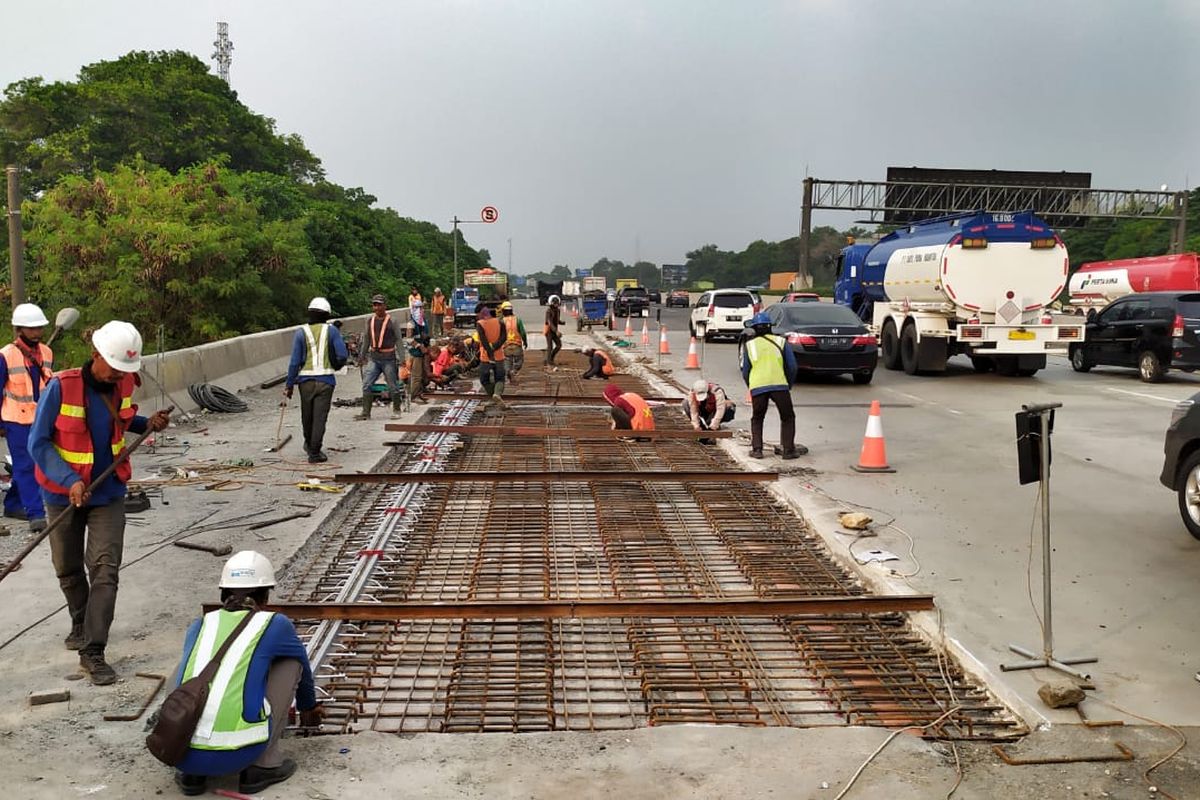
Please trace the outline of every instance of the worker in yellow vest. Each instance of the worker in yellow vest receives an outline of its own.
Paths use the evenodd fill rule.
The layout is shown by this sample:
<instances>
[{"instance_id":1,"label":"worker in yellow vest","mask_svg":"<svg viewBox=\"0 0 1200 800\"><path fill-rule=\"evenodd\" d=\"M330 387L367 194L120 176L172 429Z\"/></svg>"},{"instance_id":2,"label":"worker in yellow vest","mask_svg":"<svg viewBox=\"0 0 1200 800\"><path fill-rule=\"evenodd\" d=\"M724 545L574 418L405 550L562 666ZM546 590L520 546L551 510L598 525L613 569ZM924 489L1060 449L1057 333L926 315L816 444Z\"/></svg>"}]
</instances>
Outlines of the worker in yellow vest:
<instances>
[{"instance_id":1,"label":"worker in yellow vest","mask_svg":"<svg viewBox=\"0 0 1200 800\"><path fill-rule=\"evenodd\" d=\"M32 303L22 303L13 310L12 322L16 336L15 340L0 350L0 384L3 388L3 399L0 411L12 464L11 488L4 497L4 517L27 519L33 532L43 531L46 526L46 515L28 446L28 441L35 415L37 403L53 373L53 354L49 347L41 343L45 327L49 322L42 310Z\"/></svg>"},{"instance_id":2,"label":"worker in yellow vest","mask_svg":"<svg viewBox=\"0 0 1200 800\"><path fill-rule=\"evenodd\" d=\"M345 344L337 328L328 321L332 315L330 303L325 297L314 297L308 307L308 322L295 332L284 392L285 398L291 399L295 387L299 386L304 447L310 463L320 463L329 460L323 449L323 437L336 383L335 372L345 364L349 357Z\"/></svg>"},{"instance_id":3,"label":"worker in yellow vest","mask_svg":"<svg viewBox=\"0 0 1200 800\"><path fill-rule=\"evenodd\" d=\"M781 422L780 447L776 448L776 453L789 461L807 453L809 449L795 444L795 414L790 391L797 369L795 358L785 338L772 334L772 323L768 312L759 312L744 324L755 334L743 343L742 375L750 391L752 404L750 457L763 459L763 426L769 403L774 403L779 413Z\"/></svg>"},{"instance_id":4,"label":"worker in yellow vest","mask_svg":"<svg viewBox=\"0 0 1200 800\"><path fill-rule=\"evenodd\" d=\"M188 750L177 766L175 780L184 795L197 796L206 793L208 777L239 773L239 793L252 796L289 778L297 768L295 761L281 757L280 745L290 707L294 700L303 727L319 727L323 711L316 698L313 676L304 646L290 620L282 614L262 611L276 580L270 560L255 551L240 551L226 561L219 583L222 607L194 621L186 633L181 661L174 674L174 686L196 676L247 615L251 617L222 659Z\"/></svg>"}]
</instances>

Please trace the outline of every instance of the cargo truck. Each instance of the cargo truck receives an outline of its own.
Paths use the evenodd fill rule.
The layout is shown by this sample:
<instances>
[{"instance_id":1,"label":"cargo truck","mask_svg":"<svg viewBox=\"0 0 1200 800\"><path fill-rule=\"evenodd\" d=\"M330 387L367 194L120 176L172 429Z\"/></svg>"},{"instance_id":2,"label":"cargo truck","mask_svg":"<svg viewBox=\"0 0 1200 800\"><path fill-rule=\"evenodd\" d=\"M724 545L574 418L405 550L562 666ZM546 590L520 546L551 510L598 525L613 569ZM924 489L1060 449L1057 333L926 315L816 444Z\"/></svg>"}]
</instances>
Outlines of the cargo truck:
<instances>
[{"instance_id":1,"label":"cargo truck","mask_svg":"<svg viewBox=\"0 0 1200 800\"><path fill-rule=\"evenodd\" d=\"M483 269L466 271L463 275L464 286L455 289L451 301L454 313L455 326L460 328L474 324L476 317L476 309L481 302L496 312L500 303L507 298L508 286L508 276L504 273L488 268Z\"/></svg>"},{"instance_id":2,"label":"cargo truck","mask_svg":"<svg viewBox=\"0 0 1200 800\"><path fill-rule=\"evenodd\" d=\"M537 295L539 300L539 304L544 306L547 305L549 297L556 296L562 297L563 291L563 281L548 282L539 280L537 283Z\"/></svg>"},{"instance_id":3,"label":"cargo truck","mask_svg":"<svg viewBox=\"0 0 1200 800\"><path fill-rule=\"evenodd\" d=\"M605 292L607 288L606 278L602 276L592 276L582 278L582 288L584 293L599 291L600 292Z\"/></svg>"},{"instance_id":4,"label":"cargo truck","mask_svg":"<svg viewBox=\"0 0 1200 800\"><path fill-rule=\"evenodd\" d=\"M1200 291L1200 254L1191 253L1085 263L1071 277L1069 283L1070 305L1078 307L1102 307L1127 294L1166 291Z\"/></svg>"},{"instance_id":5,"label":"cargo truck","mask_svg":"<svg viewBox=\"0 0 1200 800\"><path fill-rule=\"evenodd\" d=\"M1083 340L1082 324L1055 324L1047 309L1066 285L1069 266L1066 246L1050 227L1030 212L1000 213L977 211L946 216L908 225L871 244L853 244L840 251L834 300L853 309L879 337L883 367L912 374L943 372L950 356L967 355L977 372L995 371L1005 376L1031 376L1045 366L1047 353L1066 353L1070 344Z\"/></svg>"}]
</instances>

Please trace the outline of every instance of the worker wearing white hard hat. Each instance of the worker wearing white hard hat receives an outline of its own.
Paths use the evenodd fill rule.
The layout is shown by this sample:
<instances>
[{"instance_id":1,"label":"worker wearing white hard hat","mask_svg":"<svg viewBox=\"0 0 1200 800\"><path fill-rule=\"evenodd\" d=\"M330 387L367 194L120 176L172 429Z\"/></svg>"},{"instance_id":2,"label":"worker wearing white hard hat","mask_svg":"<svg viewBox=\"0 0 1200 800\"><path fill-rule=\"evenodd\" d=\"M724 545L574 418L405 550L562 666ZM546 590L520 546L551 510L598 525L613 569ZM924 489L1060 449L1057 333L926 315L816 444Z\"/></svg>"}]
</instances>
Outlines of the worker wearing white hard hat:
<instances>
[{"instance_id":1,"label":"worker wearing white hard hat","mask_svg":"<svg viewBox=\"0 0 1200 800\"><path fill-rule=\"evenodd\" d=\"M333 312L329 302L325 297L316 297L309 303L307 324L301 326L295 333L284 390L284 398L291 399L295 388L299 386L304 447L309 463L317 463L329 460L323 450L323 440L336 382L335 374L349 359L347 348L338 328L328 322Z\"/></svg>"},{"instance_id":2,"label":"worker wearing white hard hat","mask_svg":"<svg viewBox=\"0 0 1200 800\"><path fill-rule=\"evenodd\" d=\"M197 675L223 642L245 625L221 660L222 666L188 750L176 767L175 781L184 795L194 796L206 793L208 777L239 774L239 793L255 796L270 786L288 779L296 770L296 762L282 757L280 744L290 706L295 702L302 726L318 728L322 716L306 651L291 621L282 614L263 611L276 580L270 560L256 551L240 551L231 556L223 567L219 583L222 607L194 621L186 632L181 661L174 674L174 686ZM227 666L234 665L221 692L215 688Z\"/></svg>"},{"instance_id":3,"label":"worker wearing white hard hat","mask_svg":"<svg viewBox=\"0 0 1200 800\"><path fill-rule=\"evenodd\" d=\"M92 335L92 359L81 368L59 371L48 383L40 399L30 433L29 448L52 529L49 536L53 564L68 607L72 627L63 644L69 649L79 651L80 667L95 685L112 684L118 676L104 658L117 597L118 576L123 552L126 486L133 472L126 451L128 434L164 430L170 422L169 410L160 410L150 417L140 416L132 398L141 361L142 339L137 330L128 322L110 321Z\"/></svg>"},{"instance_id":4,"label":"worker wearing white hard hat","mask_svg":"<svg viewBox=\"0 0 1200 800\"><path fill-rule=\"evenodd\" d=\"M0 411L12 465L12 478L9 489L4 496L3 511L4 517L28 520L33 533L46 528L45 510L28 447L28 440L36 410L37 402L53 374L53 352L42 341L45 327L49 322L40 307L31 303L22 303L14 309L12 317L15 339L0 350L0 383L3 393Z\"/></svg>"},{"instance_id":5,"label":"worker wearing white hard hat","mask_svg":"<svg viewBox=\"0 0 1200 800\"><path fill-rule=\"evenodd\" d=\"M727 395L721 386L701 378L694 381L680 408L691 424L694 431L719 431L721 426L732 421L735 415L735 403ZM700 439L702 444L715 444L715 439Z\"/></svg>"}]
</instances>

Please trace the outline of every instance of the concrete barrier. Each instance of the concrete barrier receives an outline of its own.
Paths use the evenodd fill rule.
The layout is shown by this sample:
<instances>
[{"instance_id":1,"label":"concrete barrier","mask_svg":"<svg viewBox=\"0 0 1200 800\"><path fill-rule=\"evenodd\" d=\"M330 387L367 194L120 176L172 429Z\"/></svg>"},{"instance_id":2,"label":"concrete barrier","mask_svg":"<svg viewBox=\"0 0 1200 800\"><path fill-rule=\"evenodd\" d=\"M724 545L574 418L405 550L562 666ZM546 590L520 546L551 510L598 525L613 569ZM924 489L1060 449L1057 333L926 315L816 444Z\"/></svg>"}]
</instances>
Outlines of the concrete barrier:
<instances>
[{"instance_id":1,"label":"concrete barrier","mask_svg":"<svg viewBox=\"0 0 1200 800\"><path fill-rule=\"evenodd\" d=\"M161 407L173 404L178 412L196 411L197 407L187 392L188 386L195 383L212 383L232 392L240 391L286 373L295 333L299 325L257 333L143 357L142 385L134 396L143 414L149 414ZM346 333L365 331L368 314L350 317L339 317ZM409 317L407 308L391 310L392 317L402 326L407 324Z\"/></svg>"}]
</instances>

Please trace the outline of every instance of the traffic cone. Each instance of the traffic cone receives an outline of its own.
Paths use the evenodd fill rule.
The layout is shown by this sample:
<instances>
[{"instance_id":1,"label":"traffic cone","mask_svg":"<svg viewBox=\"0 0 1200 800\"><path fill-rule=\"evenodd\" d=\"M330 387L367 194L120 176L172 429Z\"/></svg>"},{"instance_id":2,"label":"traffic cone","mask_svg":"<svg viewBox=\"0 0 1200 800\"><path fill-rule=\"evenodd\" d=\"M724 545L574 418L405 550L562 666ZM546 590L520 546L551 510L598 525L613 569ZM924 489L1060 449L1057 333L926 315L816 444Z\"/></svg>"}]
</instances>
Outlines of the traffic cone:
<instances>
[{"instance_id":1,"label":"traffic cone","mask_svg":"<svg viewBox=\"0 0 1200 800\"><path fill-rule=\"evenodd\" d=\"M649 341L648 320L643 319L643 329L641 335L641 347L649 347Z\"/></svg>"},{"instance_id":2,"label":"traffic cone","mask_svg":"<svg viewBox=\"0 0 1200 800\"><path fill-rule=\"evenodd\" d=\"M627 315L625 328L624 331L624 337L632 337L632 329L631 318Z\"/></svg>"},{"instance_id":3,"label":"traffic cone","mask_svg":"<svg viewBox=\"0 0 1200 800\"><path fill-rule=\"evenodd\" d=\"M693 335L690 340L685 369L692 370L698 370L701 368L698 356L696 343L696 339Z\"/></svg>"},{"instance_id":4,"label":"traffic cone","mask_svg":"<svg viewBox=\"0 0 1200 800\"><path fill-rule=\"evenodd\" d=\"M573 318L579 318L579 310L577 305L573 305L571 310L571 314Z\"/></svg>"},{"instance_id":5,"label":"traffic cone","mask_svg":"<svg viewBox=\"0 0 1200 800\"><path fill-rule=\"evenodd\" d=\"M667 329L665 325L661 325L660 328L660 332L659 353L662 355L669 355L670 353L669 343L667 337Z\"/></svg>"},{"instance_id":6,"label":"traffic cone","mask_svg":"<svg viewBox=\"0 0 1200 800\"><path fill-rule=\"evenodd\" d=\"M864 473L893 473L897 470L890 467L887 462L885 442L882 427L880 405L876 399L871 405L866 430L863 441L859 463L850 467L857 472Z\"/></svg>"}]
</instances>

